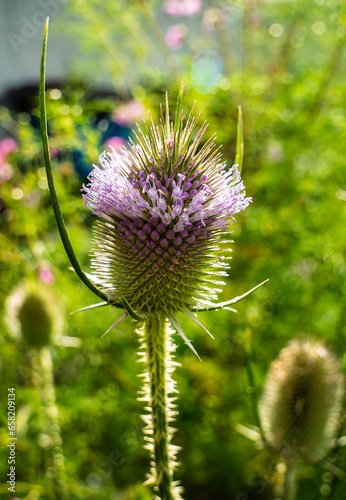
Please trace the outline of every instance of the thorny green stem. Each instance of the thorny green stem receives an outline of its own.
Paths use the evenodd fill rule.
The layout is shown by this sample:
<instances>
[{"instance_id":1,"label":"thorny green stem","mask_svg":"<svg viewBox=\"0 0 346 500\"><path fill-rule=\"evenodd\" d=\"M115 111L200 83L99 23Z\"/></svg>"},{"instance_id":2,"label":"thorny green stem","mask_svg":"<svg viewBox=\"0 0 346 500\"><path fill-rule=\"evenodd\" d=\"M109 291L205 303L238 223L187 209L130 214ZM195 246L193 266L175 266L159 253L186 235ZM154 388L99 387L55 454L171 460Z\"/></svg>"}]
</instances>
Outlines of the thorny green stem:
<instances>
[{"instance_id":1,"label":"thorny green stem","mask_svg":"<svg viewBox=\"0 0 346 500\"><path fill-rule=\"evenodd\" d=\"M58 419L58 410L56 405L53 375L53 369L50 347L42 347L39 352L39 365L41 374L42 394L45 416L46 431L51 440L48 452L50 465L53 471L53 475L52 479L54 491L54 499L61 500L67 499L67 495L65 479L64 458L62 451L62 444L60 432L60 427Z\"/></svg>"},{"instance_id":2,"label":"thorny green stem","mask_svg":"<svg viewBox=\"0 0 346 500\"><path fill-rule=\"evenodd\" d=\"M155 499L166 500L172 500L181 499L180 493L181 489L173 479L173 470L175 466L175 455L178 448L170 444L174 431L169 425L174 419L175 414L173 402L174 398L170 397L171 393L176 391L171 375L177 364L171 359L171 354L174 349L167 320L164 315L157 315L148 317L140 331L141 343L143 349L142 360L146 365L146 371L144 375L145 385L142 392L144 401L148 404L147 409L150 413L143 418L147 425L144 430L147 443L146 448L150 450L152 459L151 466L151 472L146 483L152 486L155 493Z\"/></svg>"}]
</instances>

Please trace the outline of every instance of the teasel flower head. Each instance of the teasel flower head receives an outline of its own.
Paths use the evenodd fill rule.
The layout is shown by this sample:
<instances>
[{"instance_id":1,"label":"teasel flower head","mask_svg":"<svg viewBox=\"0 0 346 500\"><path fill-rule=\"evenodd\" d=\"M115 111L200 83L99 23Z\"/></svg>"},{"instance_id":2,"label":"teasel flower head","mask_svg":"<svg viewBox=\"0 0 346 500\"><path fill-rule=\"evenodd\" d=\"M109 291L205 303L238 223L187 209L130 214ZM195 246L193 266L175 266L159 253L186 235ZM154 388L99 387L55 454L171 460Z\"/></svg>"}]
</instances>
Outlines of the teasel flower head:
<instances>
[{"instance_id":1,"label":"teasel flower head","mask_svg":"<svg viewBox=\"0 0 346 500\"><path fill-rule=\"evenodd\" d=\"M51 291L45 286L34 280L27 279L21 282L12 292L7 298L5 304L5 317L7 326L9 331L16 339L24 342L28 347L39 349L52 343L57 341L63 330L63 316L61 306Z\"/></svg>"},{"instance_id":2,"label":"teasel flower head","mask_svg":"<svg viewBox=\"0 0 346 500\"><path fill-rule=\"evenodd\" d=\"M300 456L311 462L316 462L324 458L330 449L335 445L336 435L341 425L341 416L344 391L344 380L337 361L333 355L322 343L315 341L304 342L293 340L280 352L279 356L272 364L267 376L263 393L259 403L259 414L264 434L269 444L282 453L286 458Z\"/></svg>"},{"instance_id":3,"label":"teasel flower head","mask_svg":"<svg viewBox=\"0 0 346 500\"><path fill-rule=\"evenodd\" d=\"M200 147L203 136L207 127L206 122L196 131L197 118L191 113L185 122L182 111L182 88L178 100L175 122L171 124L167 101L165 118L161 112L161 122L157 127L152 120L145 133L139 128L129 149L123 149L121 153L105 152L100 157L100 167L96 167L90 175L90 182L83 190L85 203L99 219L95 228L91 263L96 282L114 303L120 302L123 296L134 310L145 317L160 311L170 317L179 311L187 313L212 306L221 281L215 281L215 276L226 276L227 263L218 254L223 235L236 214L247 207L252 199L245 197L245 189L238 170L235 166L227 170L213 136Z\"/></svg>"}]
</instances>

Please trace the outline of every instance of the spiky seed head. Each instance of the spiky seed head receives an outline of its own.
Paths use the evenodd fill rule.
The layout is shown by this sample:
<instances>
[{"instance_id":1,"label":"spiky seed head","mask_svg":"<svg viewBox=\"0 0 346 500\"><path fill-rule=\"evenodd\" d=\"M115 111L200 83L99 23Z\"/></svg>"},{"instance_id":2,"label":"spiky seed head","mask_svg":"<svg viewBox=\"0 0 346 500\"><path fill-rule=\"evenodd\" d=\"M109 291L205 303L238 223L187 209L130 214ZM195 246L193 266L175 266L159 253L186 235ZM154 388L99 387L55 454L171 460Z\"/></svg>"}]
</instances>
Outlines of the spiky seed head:
<instances>
[{"instance_id":1,"label":"spiky seed head","mask_svg":"<svg viewBox=\"0 0 346 500\"><path fill-rule=\"evenodd\" d=\"M266 439L276 449L286 456L295 456L299 455L308 460L315 462L322 459L333 446L337 432L340 427L342 406L344 391L344 379L336 359L322 343L315 341L304 342L293 340L280 352L279 356L272 364L267 376L263 393L259 403L259 413Z\"/></svg>"},{"instance_id":2,"label":"spiky seed head","mask_svg":"<svg viewBox=\"0 0 346 500\"><path fill-rule=\"evenodd\" d=\"M215 285L223 284L214 280L216 275L223 276L227 267L222 257L218 256L219 246L222 236L236 213L246 208L251 200L245 197L244 186L236 167L226 168L212 138L199 147L207 126L206 122L196 131L196 119L191 112L185 123L182 111L182 90L178 98L177 110L174 124L170 121L167 102L165 118L161 112L161 122L156 126L152 121L144 134L140 127L128 149L124 148L120 154L114 151L102 153L100 157L101 168L96 167L90 175L90 182L83 190L85 203L99 219L95 226L91 264L99 286L115 302L121 302L121 296L125 297L133 309L144 314L149 314L160 311L168 314L205 307L216 297Z\"/></svg>"},{"instance_id":3,"label":"spiky seed head","mask_svg":"<svg viewBox=\"0 0 346 500\"><path fill-rule=\"evenodd\" d=\"M51 292L44 286L35 281L24 281L13 290L6 300L5 305L5 316L7 325L10 332L16 339L24 341L29 347L39 349L50 344L56 336L60 334L62 329L62 317L60 309L56 299Z\"/></svg>"}]
</instances>

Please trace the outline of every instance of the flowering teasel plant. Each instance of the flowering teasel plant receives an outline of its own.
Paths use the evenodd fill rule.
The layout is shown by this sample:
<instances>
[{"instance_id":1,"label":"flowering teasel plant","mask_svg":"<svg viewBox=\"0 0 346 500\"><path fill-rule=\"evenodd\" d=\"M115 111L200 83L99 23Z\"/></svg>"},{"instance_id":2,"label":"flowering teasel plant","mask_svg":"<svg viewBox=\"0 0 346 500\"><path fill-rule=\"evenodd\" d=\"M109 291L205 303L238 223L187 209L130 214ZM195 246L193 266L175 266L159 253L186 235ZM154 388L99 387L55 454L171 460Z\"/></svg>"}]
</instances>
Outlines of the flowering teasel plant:
<instances>
[{"instance_id":1,"label":"flowering teasel plant","mask_svg":"<svg viewBox=\"0 0 346 500\"><path fill-rule=\"evenodd\" d=\"M60 233L72 265L80 278L103 302L82 309L109 305L123 309L122 313L106 333L128 316L138 321L142 349L141 357L145 365L143 398L147 403L148 415L144 416L147 446L151 452L152 466L147 483L154 487L155 498L165 500L181 498L181 489L173 479L177 448L171 444L173 430L170 425L176 413L173 402L176 390L172 375L176 364L171 357L174 347L172 336L176 331L196 355L197 353L179 325L177 314L183 313L202 326L195 316L196 312L228 307L251 293L261 285L230 301L218 304L214 303L220 282L218 278L226 275L227 263L218 254L223 235L234 215L248 206L251 200L245 197L244 186L236 166L227 171L212 137L204 145L200 146L207 124L203 124L195 135L197 118L191 113L185 122L182 109L183 85L179 92L174 123L170 119L167 97L165 114L161 111L161 121L157 127L151 119L145 133L139 128L129 149L103 153L100 158L101 168L96 167L90 175L90 183L82 188L85 204L98 218L95 226L91 264L94 275L87 275L80 267L67 236L54 185L48 147L45 101L45 66L47 35L46 25L41 65L40 105L43 143L49 188ZM238 124L237 159L241 166L243 150L241 114Z\"/></svg>"}]
</instances>

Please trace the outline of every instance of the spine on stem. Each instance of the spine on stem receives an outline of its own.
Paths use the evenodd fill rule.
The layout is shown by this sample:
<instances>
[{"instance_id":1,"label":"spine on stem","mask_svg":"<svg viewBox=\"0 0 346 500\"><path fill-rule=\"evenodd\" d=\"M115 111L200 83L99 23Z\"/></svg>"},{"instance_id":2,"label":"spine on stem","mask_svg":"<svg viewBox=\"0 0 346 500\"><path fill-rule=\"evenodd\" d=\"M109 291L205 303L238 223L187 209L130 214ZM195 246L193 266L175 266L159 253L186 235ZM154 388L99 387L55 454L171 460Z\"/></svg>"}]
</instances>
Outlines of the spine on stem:
<instances>
[{"instance_id":1,"label":"spine on stem","mask_svg":"<svg viewBox=\"0 0 346 500\"><path fill-rule=\"evenodd\" d=\"M176 384L172 377L175 367L180 364L173 361L172 353L175 349L172 339L172 333L168 321L164 315L157 314L148 317L139 330L141 345L141 361L145 363L144 382L141 399L147 403L146 409L149 414L142 416L146 424L144 429L146 444L146 448L151 452L151 470L146 484L152 486L155 493L155 499L166 500L177 500L182 498L180 494L182 490L173 479L173 471L176 466L176 454L179 448L171 444L172 437L175 431L170 425L177 413L174 402L176 398L173 394L177 394Z\"/></svg>"}]
</instances>

